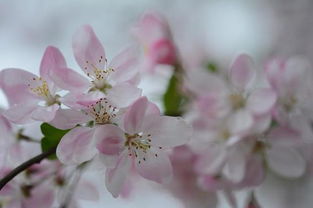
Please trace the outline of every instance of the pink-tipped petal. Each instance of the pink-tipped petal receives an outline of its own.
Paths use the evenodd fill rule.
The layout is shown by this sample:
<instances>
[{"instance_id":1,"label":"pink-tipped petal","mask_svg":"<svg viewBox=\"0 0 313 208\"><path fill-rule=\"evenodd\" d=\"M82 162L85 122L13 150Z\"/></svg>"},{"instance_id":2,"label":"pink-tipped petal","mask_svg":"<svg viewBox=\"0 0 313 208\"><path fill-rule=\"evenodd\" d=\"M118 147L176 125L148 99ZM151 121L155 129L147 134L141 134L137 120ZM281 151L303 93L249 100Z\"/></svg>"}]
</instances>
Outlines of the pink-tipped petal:
<instances>
[{"instance_id":1,"label":"pink-tipped petal","mask_svg":"<svg viewBox=\"0 0 313 208\"><path fill-rule=\"evenodd\" d=\"M51 75L53 75L55 70L59 69L57 68L62 68L66 67L66 62L62 54L58 48L52 46L48 46L45 51L41 61L40 68L40 76L45 80L46 80L50 88L53 88L53 82L51 78Z\"/></svg>"},{"instance_id":2,"label":"pink-tipped petal","mask_svg":"<svg viewBox=\"0 0 313 208\"><path fill-rule=\"evenodd\" d=\"M117 83L128 81L134 78L138 72L138 67L136 67L137 63L136 52L133 48L127 48L119 53L118 55L114 57L110 63L109 68L113 68L115 73L111 73L109 79Z\"/></svg>"},{"instance_id":3,"label":"pink-tipped petal","mask_svg":"<svg viewBox=\"0 0 313 208\"><path fill-rule=\"evenodd\" d=\"M276 146L272 146L267 152L267 160L270 167L273 171L282 176L290 178L294 178L301 177L304 173L306 169L306 163L302 155L295 149L290 147Z\"/></svg>"},{"instance_id":4,"label":"pink-tipped petal","mask_svg":"<svg viewBox=\"0 0 313 208\"><path fill-rule=\"evenodd\" d=\"M65 135L64 135L59 144L56 151L57 156L62 163L70 165L73 164L77 165L89 160L93 158L97 151L95 147L94 139L93 138L94 130L90 128L86 127L76 127L69 132Z\"/></svg>"},{"instance_id":5,"label":"pink-tipped petal","mask_svg":"<svg viewBox=\"0 0 313 208\"><path fill-rule=\"evenodd\" d=\"M109 91L108 89L107 95L108 99L115 105L119 107L126 107L128 106L141 96L142 92L142 90L132 85L125 82L121 84L113 86Z\"/></svg>"},{"instance_id":6,"label":"pink-tipped petal","mask_svg":"<svg viewBox=\"0 0 313 208\"><path fill-rule=\"evenodd\" d=\"M53 104L55 105L47 106L37 106L34 110L31 115L31 118L38 121L49 122L54 119L56 112L59 108L59 105L57 104Z\"/></svg>"},{"instance_id":7,"label":"pink-tipped petal","mask_svg":"<svg viewBox=\"0 0 313 208\"><path fill-rule=\"evenodd\" d=\"M228 125L231 132L231 133L236 134L244 134L252 127L253 123L253 118L251 114L246 110L239 110L237 111L231 115L230 116L228 121Z\"/></svg>"},{"instance_id":8,"label":"pink-tipped petal","mask_svg":"<svg viewBox=\"0 0 313 208\"><path fill-rule=\"evenodd\" d=\"M124 145L125 140L124 139L124 132L118 127L114 125L108 124L96 128L94 136L97 142L97 148L100 153L107 155L116 155L122 152Z\"/></svg>"},{"instance_id":9,"label":"pink-tipped petal","mask_svg":"<svg viewBox=\"0 0 313 208\"><path fill-rule=\"evenodd\" d=\"M233 182L237 183L243 180L244 176L245 176L246 160L245 155L240 152L235 152L235 153L230 155L228 158L226 165L223 171L227 178Z\"/></svg>"},{"instance_id":10,"label":"pink-tipped petal","mask_svg":"<svg viewBox=\"0 0 313 208\"><path fill-rule=\"evenodd\" d=\"M230 71L230 78L234 87L235 87L239 90L243 90L248 89L255 76L255 66L253 61L251 57L246 54L241 54L236 58L231 66Z\"/></svg>"},{"instance_id":11,"label":"pink-tipped petal","mask_svg":"<svg viewBox=\"0 0 313 208\"><path fill-rule=\"evenodd\" d=\"M106 173L105 182L106 186L108 190L113 196L114 197L118 197L122 190L130 171L131 165L131 159L130 161L127 155L127 151L124 151L120 156L118 161L115 167L111 169L107 169Z\"/></svg>"},{"instance_id":12,"label":"pink-tipped petal","mask_svg":"<svg viewBox=\"0 0 313 208\"><path fill-rule=\"evenodd\" d=\"M52 121L48 122L55 127L61 129L70 129L76 126L76 125L85 123L93 119L88 115L82 112L77 110L67 109L59 109L56 113L54 118Z\"/></svg>"},{"instance_id":13,"label":"pink-tipped petal","mask_svg":"<svg viewBox=\"0 0 313 208\"><path fill-rule=\"evenodd\" d=\"M130 134L138 133L141 132L144 119L144 118L148 104L148 101L146 97L142 97L137 100L129 107L124 116L124 127L126 132Z\"/></svg>"},{"instance_id":14,"label":"pink-tipped petal","mask_svg":"<svg viewBox=\"0 0 313 208\"><path fill-rule=\"evenodd\" d=\"M141 176L147 179L160 183L166 183L170 181L172 177L173 172L171 163L167 155L162 151L158 151L151 149L145 153L139 154L135 161L136 165L136 169Z\"/></svg>"},{"instance_id":15,"label":"pink-tipped petal","mask_svg":"<svg viewBox=\"0 0 313 208\"><path fill-rule=\"evenodd\" d=\"M4 116L10 121L17 124L24 124L34 122L34 121L31 116L33 111L36 109L37 105L36 103L24 103L23 105L21 104L14 105L12 106L7 110L3 112L3 116Z\"/></svg>"},{"instance_id":16,"label":"pink-tipped petal","mask_svg":"<svg viewBox=\"0 0 313 208\"><path fill-rule=\"evenodd\" d=\"M188 142L192 135L192 127L185 122L182 118L178 117L160 116L156 116L154 115L149 118L145 119L143 128L147 133L151 134L152 142L151 142L154 146L161 147L173 147L177 146L182 145Z\"/></svg>"},{"instance_id":17,"label":"pink-tipped petal","mask_svg":"<svg viewBox=\"0 0 313 208\"><path fill-rule=\"evenodd\" d=\"M95 33L90 25L84 25L75 33L72 44L74 55L77 62L84 72L88 74L88 73L93 74L95 70L96 69L104 69L105 64L106 60L104 49L102 45L98 39Z\"/></svg>"},{"instance_id":18,"label":"pink-tipped petal","mask_svg":"<svg viewBox=\"0 0 313 208\"><path fill-rule=\"evenodd\" d=\"M274 105L277 99L277 97L274 91L270 89L259 89L253 92L252 92L247 101L247 107L253 114L258 115L264 114L270 112Z\"/></svg>"},{"instance_id":19,"label":"pink-tipped petal","mask_svg":"<svg viewBox=\"0 0 313 208\"><path fill-rule=\"evenodd\" d=\"M56 68L50 76L51 78L57 86L65 90L81 92L83 92L88 89L88 88L90 85L89 81L84 77L78 73L73 70L69 68Z\"/></svg>"},{"instance_id":20,"label":"pink-tipped petal","mask_svg":"<svg viewBox=\"0 0 313 208\"><path fill-rule=\"evenodd\" d=\"M33 93L30 91L29 84L31 84L33 78L38 78L37 76L27 71L20 69L11 68L9 69L5 69L0 72L0 86L7 98L10 105L22 103L20 104L24 104L26 102L36 100L38 101L38 97Z\"/></svg>"}]
</instances>

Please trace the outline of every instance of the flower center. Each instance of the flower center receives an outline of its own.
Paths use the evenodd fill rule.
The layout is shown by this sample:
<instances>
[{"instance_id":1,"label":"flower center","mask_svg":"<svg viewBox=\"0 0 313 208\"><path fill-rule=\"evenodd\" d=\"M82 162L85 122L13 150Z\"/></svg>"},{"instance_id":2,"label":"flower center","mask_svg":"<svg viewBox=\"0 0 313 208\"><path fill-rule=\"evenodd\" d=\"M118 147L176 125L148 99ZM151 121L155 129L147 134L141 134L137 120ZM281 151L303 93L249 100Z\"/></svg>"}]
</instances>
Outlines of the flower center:
<instances>
[{"instance_id":1,"label":"flower center","mask_svg":"<svg viewBox=\"0 0 313 208\"><path fill-rule=\"evenodd\" d=\"M29 89L35 94L40 97L42 97L46 102L44 103L48 106L58 103L59 103L58 98L59 97L58 95L54 96L52 96L50 92L49 87L46 81L40 77L40 78L33 77L32 82L28 84Z\"/></svg>"},{"instance_id":2,"label":"flower center","mask_svg":"<svg viewBox=\"0 0 313 208\"><path fill-rule=\"evenodd\" d=\"M151 148L151 143L152 139L151 138L151 134L138 133L132 135L125 133L125 137L126 139L125 143L125 147L127 147L129 152L129 156L131 157L135 156L134 157L138 159L138 162L140 165L141 161L146 161L147 159L145 155L147 154L148 150L152 149ZM157 153L153 156L158 157L158 154ZM159 147L159 149L162 149L162 147Z\"/></svg>"},{"instance_id":3,"label":"flower center","mask_svg":"<svg viewBox=\"0 0 313 208\"><path fill-rule=\"evenodd\" d=\"M297 103L297 98L296 100L295 96L289 96L285 97L286 98L280 100L281 105L282 103L283 109L287 112L291 112L294 108Z\"/></svg>"},{"instance_id":4,"label":"flower center","mask_svg":"<svg viewBox=\"0 0 313 208\"><path fill-rule=\"evenodd\" d=\"M237 110L244 107L245 105L245 97L244 99L243 95L236 93L232 94L230 94L229 97L230 102L232 106L233 110Z\"/></svg>"},{"instance_id":5,"label":"flower center","mask_svg":"<svg viewBox=\"0 0 313 208\"><path fill-rule=\"evenodd\" d=\"M100 63L104 61L105 65L105 69L101 69L94 64L93 64L88 61L86 61L86 65L84 68L85 70L90 69L92 70L88 70L93 72L89 73L89 72L86 73L92 80L93 87L89 90L92 91L97 90L101 91L105 93L107 89L113 88L112 87L108 81L108 77L110 73L114 72L114 69L112 68L108 68L106 67L107 63L107 59L104 59L103 61L103 56L100 56L99 60L97 61Z\"/></svg>"},{"instance_id":6,"label":"flower center","mask_svg":"<svg viewBox=\"0 0 313 208\"><path fill-rule=\"evenodd\" d=\"M117 107L114 106L110 104L106 98L102 98L94 104L91 104L89 107L89 113L94 119L96 124L105 124L112 123L112 119L116 117L116 114L118 111Z\"/></svg>"}]
</instances>

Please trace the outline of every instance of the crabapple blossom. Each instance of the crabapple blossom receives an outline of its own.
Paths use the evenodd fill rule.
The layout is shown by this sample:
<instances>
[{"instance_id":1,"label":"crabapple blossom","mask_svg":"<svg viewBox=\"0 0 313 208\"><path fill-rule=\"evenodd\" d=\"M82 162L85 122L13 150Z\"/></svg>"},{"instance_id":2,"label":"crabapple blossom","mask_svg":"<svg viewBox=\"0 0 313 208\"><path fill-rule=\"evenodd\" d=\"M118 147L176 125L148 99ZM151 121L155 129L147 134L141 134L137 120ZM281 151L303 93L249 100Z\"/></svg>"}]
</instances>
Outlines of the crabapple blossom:
<instances>
[{"instance_id":1,"label":"crabapple blossom","mask_svg":"<svg viewBox=\"0 0 313 208\"><path fill-rule=\"evenodd\" d=\"M3 69L0 74L0 85L3 92L7 95L10 108L3 112L3 115L13 122L20 124L24 124L33 121L39 121L50 122L54 117L56 112L59 108L60 104L60 95L56 94L62 89L51 79L51 74L53 74L61 68L66 67L66 63L62 54L57 48L50 46L45 50L40 66L40 77L24 70L15 68ZM70 69L66 69L71 73Z\"/></svg>"},{"instance_id":2,"label":"crabapple blossom","mask_svg":"<svg viewBox=\"0 0 313 208\"><path fill-rule=\"evenodd\" d=\"M128 48L124 50L115 57L112 60L109 65L103 47L90 25L84 25L76 32L73 38L73 50L76 61L84 73L89 77L91 81L86 78L82 78L80 81L82 84L74 89L72 89L71 93L64 97L63 102L69 106L74 107L76 103L86 99L92 99L106 97L112 101L114 105L118 105L120 107L126 107L141 95L141 90L137 86L138 72L136 66L137 61L132 48ZM67 83L79 82L69 75L61 71L58 73L63 76L59 76L54 80L61 86L67 87Z\"/></svg>"},{"instance_id":3,"label":"crabapple blossom","mask_svg":"<svg viewBox=\"0 0 313 208\"><path fill-rule=\"evenodd\" d=\"M177 64L177 55L175 45L172 39L170 29L168 24L163 17L158 14L154 12L146 12L142 17L137 24L133 29L133 32L135 36L141 44L144 52L144 68L148 70L153 72L156 65L161 64L173 65Z\"/></svg>"},{"instance_id":4,"label":"crabapple blossom","mask_svg":"<svg viewBox=\"0 0 313 208\"><path fill-rule=\"evenodd\" d=\"M164 116L160 116L160 112L156 106L148 101L146 97L142 97L133 103L127 110L124 115L122 128L112 125L107 125L102 128L98 128L94 134L98 141L97 147L100 153L106 155L110 163L106 172L106 186L113 196L117 197L122 188L130 168L134 166L139 175L147 179L160 183L166 183L172 176L172 167L165 150L169 148L181 145L187 142L191 135L191 128L180 118L175 118Z\"/></svg>"}]
</instances>

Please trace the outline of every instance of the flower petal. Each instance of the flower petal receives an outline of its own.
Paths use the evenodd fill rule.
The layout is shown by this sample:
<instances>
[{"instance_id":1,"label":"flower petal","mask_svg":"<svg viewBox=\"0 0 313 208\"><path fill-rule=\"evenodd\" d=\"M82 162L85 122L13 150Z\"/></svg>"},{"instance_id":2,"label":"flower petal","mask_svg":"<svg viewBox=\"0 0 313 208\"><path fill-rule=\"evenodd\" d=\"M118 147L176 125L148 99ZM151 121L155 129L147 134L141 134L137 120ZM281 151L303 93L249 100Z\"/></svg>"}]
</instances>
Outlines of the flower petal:
<instances>
[{"instance_id":1,"label":"flower petal","mask_svg":"<svg viewBox=\"0 0 313 208\"><path fill-rule=\"evenodd\" d=\"M151 144L157 147L173 147L177 146L182 145L188 142L192 135L192 127L186 123L183 119L179 117L159 116L152 115L145 119L143 126L143 131L147 133L151 134Z\"/></svg>"},{"instance_id":2,"label":"flower petal","mask_svg":"<svg viewBox=\"0 0 313 208\"><path fill-rule=\"evenodd\" d=\"M130 161L127 155L127 151L124 151L119 158L119 159L116 165L113 169L107 169L106 174L105 183L108 190L113 196L114 197L118 197L122 190L128 175L130 171L131 165L131 159Z\"/></svg>"},{"instance_id":3,"label":"flower petal","mask_svg":"<svg viewBox=\"0 0 313 208\"><path fill-rule=\"evenodd\" d=\"M55 127L61 129L70 129L76 126L76 125L85 123L91 120L92 120L92 118L84 113L80 111L69 109L59 109L56 113L54 118L52 121L48 122Z\"/></svg>"},{"instance_id":4,"label":"flower petal","mask_svg":"<svg viewBox=\"0 0 313 208\"><path fill-rule=\"evenodd\" d=\"M271 146L273 147L267 151L267 157L268 163L271 169L279 175L291 178L295 178L299 177L303 175L306 169L306 163L304 159L299 152L295 149L288 147Z\"/></svg>"},{"instance_id":5,"label":"flower petal","mask_svg":"<svg viewBox=\"0 0 313 208\"><path fill-rule=\"evenodd\" d=\"M147 179L160 183L167 183L172 177L173 172L171 163L167 155L162 151L157 151L153 149L150 149L147 153L143 153L139 154L136 158L136 169L141 176Z\"/></svg>"},{"instance_id":6,"label":"flower petal","mask_svg":"<svg viewBox=\"0 0 313 208\"><path fill-rule=\"evenodd\" d=\"M146 97L142 97L138 99L129 107L124 116L124 128L127 133L132 134L141 132L144 118L148 104L148 101Z\"/></svg>"},{"instance_id":7,"label":"flower petal","mask_svg":"<svg viewBox=\"0 0 313 208\"><path fill-rule=\"evenodd\" d=\"M75 58L80 67L82 68L85 73L94 73L95 68L96 69L104 69L105 63L106 61L104 49L90 25L84 25L76 32L73 38L73 40L72 45Z\"/></svg>"},{"instance_id":8,"label":"flower petal","mask_svg":"<svg viewBox=\"0 0 313 208\"><path fill-rule=\"evenodd\" d=\"M58 48L52 46L48 46L45 51L41 61L40 68L40 75L43 79L47 81L48 84L50 89L54 88L53 83L50 76L53 75L54 71L55 71L59 68L63 68L66 67L66 63L64 58L62 54Z\"/></svg>"},{"instance_id":9,"label":"flower petal","mask_svg":"<svg viewBox=\"0 0 313 208\"><path fill-rule=\"evenodd\" d=\"M59 144L56 151L57 155L57 156L62 163L67 164L80 164L93 158L97 151L96 150L93 137L94 131L93 129L86 127L78 127L73 129L65 135L64 135Z\"/></svg>"},{"instance_id":10,"label":"flower petal","mask_svg":"<svg viewBox=\"0 0 313 208\"><path fill-rule=\"evenodd\" d=\"M78 73L73 70L69 68L63 68L56 68L50 76L57 86L63 89L71 91L84 92L90 85L89 81L84 77Z\"/></svg>"},{"instance_id":11,"label":"flower petal","mask_svg":"<svg viewBox=\"0 0 313 208\"><path fill-rule=\"evenodd\" d=\"M226 176L227 178L233 182L237 183L243 180L244 176L245 176L246 160L245 154L242 154L242 152L237 151L232 154L228 155L227 163L226 164L223 170L223 172Z\"/></svg>"},{"instance_id":12,"label":"flower petal","mask_svg":"<svg viewBox=\"0 0 313 208\"><path fill-rule=\"evenodd\" d=\"M37 106L34 110L31 115L32 119L45 122L48 122L54 119L56 112L59 108L59 105L57 104L55 104L51 106Z\"/></svg>"},{"instance_id":13,"label":"flower petal","mask_svg":"<svg viewBox=\"0 0 313 208\"><path fill-rule=\"evenodd\" d=\"M138 72L138 67L136 67L137 61L136 55L136 51L131 47L129 47L122 51L116 56L114 57L110 63L109 68L113 68L114 72L110 74L109 79L115 82L115 83L119 83L123 82L128 81L134 78Z\"/></svg>"},{"instance_id":14,"label":"flower petal","mask_svg":"<svg viewBox=\"0 0 313 208\"><path fill-rule=\"evenodd\" d=\"M29 90L29 86L28 86L33 79L33 78L37 78L37 76L27 71L21 69L11 68L9 69L5 69L0 72L0 86L3 91L5 94L8 100L10 105L22 103L24 104L26 102L35 100L38 101L38 97Z\"/></svg>"},{"instance_id":15,"label":"flower petal","mask_svg":"<svg viewBox=\"0 0 313 208\"><path fill-rule=\"evenodd\" d=\"M246 110L239 110L229 116L228 125L230 130L232 134L243 134L245 133L252 127L253 123L253 119L250 113Z\"/></svg>"},{"instance_id":16,"label":"flower petal","mask_svg":"<svg viewBox=\"0 0 313 208\"><path fill-rule=\"evenodd\" d=\"M255 75L255 68L254 63L252 59L249 55L245 54L241 54L235 59L230 68L230 78L234 87L235 87L239 90L243 91L249 88L249 86L253 80L253 79Z\"/></svg>"},{"instance_id":17,"label":"flower petal","mask_svg":"<svg viewBox=\"0 0 313 208\"><path fill-rule=\"evenodd\" d=\"M273 107L277 99L277 97L273 90L269 89L259 89L253 92L252 92L247 101L247 107L253 114L258 115L264 114L270 112L270 111Z\"/></svg>"},{"instance_id":18,"label":"flower petal","mask_svg":"<svg viewBox=\"0 0 313 208\"><path fill-rule=\"evenodd\" d=\"M97 149L103 154L109 155L113 155L121 153L123 149L124 145L124 132L118 127L114 125L108 124L100 127L96 128L94 136L97 142Z\"/></svg>"},{"instance_id":19,"label":"flower petal","mask_svg":"<svg viewBox=\"0 0 313 208\"><path fill-rule=\"evenodd\" d=\"M3 116L4 116L10 121L17 124L25 124L27 123L34 122L34 121L31 116L33 111L36 109L37 105L36 103L26 103L22 104L17 104L12 106L7 110L3 112Z\"/></svg>"},{"instance_id":20,"label":"flower petal","mask_svg":"<svg viewBox=\"0 0 313 208\"><path fill-rule=\"evenodd\" d=\"M130 84L126 83L121 83L123 84L116 85L109 90L108 89L107 95L108 99L115 105L119 107L126 107L128 106L141 96L142 90Z\"/></svg>"}]
</instances>

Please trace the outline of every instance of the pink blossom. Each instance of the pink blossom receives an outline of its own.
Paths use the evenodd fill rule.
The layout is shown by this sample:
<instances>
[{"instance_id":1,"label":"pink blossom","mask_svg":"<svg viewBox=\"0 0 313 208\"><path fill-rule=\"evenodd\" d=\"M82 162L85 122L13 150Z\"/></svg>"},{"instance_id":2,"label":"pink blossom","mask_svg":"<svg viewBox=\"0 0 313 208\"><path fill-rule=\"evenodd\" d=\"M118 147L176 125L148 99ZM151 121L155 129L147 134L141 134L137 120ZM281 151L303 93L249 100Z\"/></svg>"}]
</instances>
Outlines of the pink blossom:
<instances>
[{"instance_id":1,"label":"pink blossom","mask_svg":"<svg viewBox=\"0 0 313 208\"><path fill-rule=\"evenodd\" d=\"M241 133L248 133L259 122L258 118L265 118L271 111L276 101L276 95L273 90L266 88L260 88L254 89L255 67L252 58L245 54L241 54L235 59L230 68L229 73L229 81L224 80L220 77L216 75L212 75L204 72L191 72L187 78L187 86L196 96L196 100L195 102L197 114L205 119L219 119L227 117L227 119L231 124L232 128Z\"/></svg>"},{"instance_id":2,"label":"pink blossom","mask_svg":"<svg viewBox=\"0 0 313 208\"><path fill-rule=\"evenodd\" d=\"M275 107L274 112L275 119L282 124L286 124L292 121L292 116L302 115L304 119L306 118L311 119L313 118L312 109L311 107L313 103L312 96L312 80L311 82L313 76L310 63L302 57L292 57L286 60L280 59L273 59L266 65L265 70L266 75L270 84L272 88L276 93L278 97L277 105Z\"/></svg>"},{"instance_id":3,"label":"pink blossom","mask_svg":"<svg viewBox=\"0 0 313 208\"><path fill-rule=\"evenodd\" d=\"M73 50L76 61L82 70L91 80L91 81L83 77L81 87L77 87L69 89L72 92L63 98L62 102L71 107L75 107L75 104L83 99L90 99L106 97L112 101L114 105L121 107L127 106L141 95L141 90L136 87L138 76L137 68L135 67L137 62L132 47L124 50L111 60L113 61L108 64L103 46L100 42L90 25L84 25L76 32L73 38ZM71 76L67 76L64 72L59 72L64 75L59 79L54 79L55 82L64 87L69 83L73 83L72 85L78 81Z\"/></svg>"},{"instance_id":4,"label":"pink blossom","mask_svg":"<svg viewBox=\"0 0 313 208\"><path fill-rule=\"evenodd\" d=\"M156 106L148 101L146 97L142 97L133 103L126 112L124 116L122 129L114 125L106 125L96 130L95 136L98 140L97 147L100 153L107 156L106 186L115 198L120 193L130 169L134 165L137 172L144 178L160 183L164 183L170 180L172 176L172 167L169 159L165 151L168 148L181 145L187 142L191 135L191 128L180 118L176 118L164 116L160 116L160 112Z\"/></svg>"},{"instance_id":5,"label":"pink blossom","mask_svg":"<svg viewBox=\"0 0 313 208\"><path fill-rule=\"evenodd\" d=\"M144 58L144 66L149 70L153 70L155 65L159 64L163 64L174 65L177 63L177 58L176 49L173 41L171 36L170 29L168 24L163 17L158 14L153 12L148 12L150 13L145 13L134 28L133 30L134 34L141 44L143 48L145 60Z\"/></svg>"},{"instance_id":6,"label":"pink blossom","mask_svg":"<svg viewBox=\"0 0 313 208\"><path fill-rule=\"evenodd\" d=\"M19 124L23 124L37 120L47 122L51 121L54 117L56 112L59 108L60 102L59 97L61 96L56 93L61 90L58 85L57 86L50 75L58 71L63 67L66 67L66 63L62 54L56 47L49 46L46 50L42 59L40 67L40 77L24 70L12 68L2 70L0 74L0 86L7 97L10 105L9 109L2 113L11 121Z\"/></svg>"},{"instance_id":7,"label":"pink blossom","mask_svg":"<svg viewBox=\"0 0 313 208\"><path fill-rule=\"evenodd\" d=\"M118 123L121 116L119 109L111 104L106 98L102 98L95 102L81 103L82 108L81 111L74 110L70 109L66 109L62 110L57 114L55 119L51 123L59 128L64 129L72 128L78 124L86 125L88 122L92 122L91 126L79 126L73 129L65 135L64 135L57 148L57 155L60 161L66 164L79 164L86 161L92 159L97 152L96 148L94 135L98 128L104 128L104 126L114 123Z\"/></svg>"}]
</instances>

